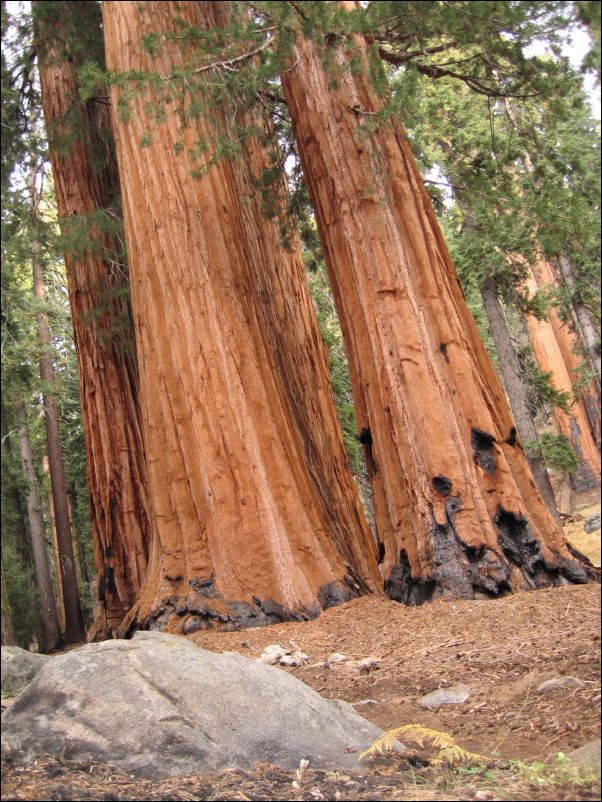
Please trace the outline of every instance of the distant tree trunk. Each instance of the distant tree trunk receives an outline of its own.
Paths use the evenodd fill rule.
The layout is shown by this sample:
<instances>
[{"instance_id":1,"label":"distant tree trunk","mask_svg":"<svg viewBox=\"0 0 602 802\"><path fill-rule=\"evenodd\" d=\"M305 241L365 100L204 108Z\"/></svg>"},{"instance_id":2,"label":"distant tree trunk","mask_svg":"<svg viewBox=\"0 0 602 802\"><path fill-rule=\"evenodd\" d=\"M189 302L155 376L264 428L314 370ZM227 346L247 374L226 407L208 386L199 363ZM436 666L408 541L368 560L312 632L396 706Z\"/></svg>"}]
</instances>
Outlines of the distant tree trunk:
<instances>
[{"instance_id":1,"label":"distant tree trunk","mask_svg":"<svg viewBox=\"0 0 602 802\"><path fill-rule=\"evenodd\" d=\"M16 641L13 629L10 602L8 596L8 592L6 583L3 559L2 557L1 564L1 645L16 645Z\"/></svg>"},{"instance_id":2,"label":"distant tree trunk","mask_svg":"<svg viewBox=\"0 0 602 802\"><path fill-rule=\"evenodd\" d=\"M572 479L574 489L578 491L596 486L600 479L599 452L591 432L588 412L583 400L576 400L569 415L561 409L555 407L553 414L557 430L565 435L573 447L579 459L579 467ZM541 370L551 374L551 380L556 389L573 395L573 384L558 337L559 322L555 313L551 311L549 320L538 320L532 315L528 315L526 320L531 339L534 356ZM543 265L539 264L533 268L527 281L527 287L532 294L547 283L543 275ZM557 326L553 325L555 316Z\"/></svg>"},{"instance_id":3,"label":"distant tree trunk","mask_svg":"<svg viewBox=\"0 0 602 802\"><path fill-rule=\"evenodd\" d=\"M22 406L17 415L19 424L18 437L23 473L27 489L27 510L33 554L35 572L40 601L41 636L39 642L41 651L47 652L56 647L60 639L60 633L55 596L48 557L41 500L38 493L32 451L30 443L26 410Z\"/></svg>"},{"instance_id":4,"label":"distant tree trunk","mask_svg":"<svg viewBox=\"0 0 602 802\"><path fill-rule=\"evenodd\" d=\"M52 350L51 335L47 317L40 309L36 314L37 332L40 349L40 374L43 384L43 399L48 455L48 462L52 492L52 506L58 551L56 571L60 590L59 599L64 608L64 618L65 624L64 637L65 643L75 643L85 638L85 631L80 601L69 513L63 451L60 440L58 407L53 388L55 384L54 369L52 361ZM46 301L46 291L40 245L34 238L32 245L33 284L35 297L41 305Z\"/></svg>"},{"instance_id":5,"label":"distant tree trunk","mask_svg":"<svg viewBox=\"0 0 602 802\"><path fill-rule=\"evenodd\" d=\"M496 283L492 277L488 277L481 284L480 289L491 335L498 355L501 374L516 425L523 447L536 443L538 435L531 413L526 391L517 356L510 337L504 312L500 304ZM560 519L549 475L545 466L541 449L532 446L527 457L536 485L548 508L559 524Z\"/></svg>"},{"instance_id":6,"label":"distant tree trunk","mask_svg":"<svg viewBox=\"0 0 602 802\"><path fill-rule=\"evenodd\" d=\"M598 394L600 393L601 371L601 357L598 345L598 337L589 312L580 297L572 265L570 260L565 252L561 251L558 255L558 264L561 275L569 289L574 315L577 322L577 328L585 347L591 365L597 376ZM538 272L547 274L547 283L555 285L557 282L550 265L545 260L541 259L538 268ZM525 151L522 158L525 169L529 174L533 174L535 169L530 153ZM515 127L517 127L516 118L512 104L505 100L505 107L509 118ZM541 284L546 282L537 281Z\"/></svg>"},{"instance_id":7,"label":"distant tree trunk","mask_svg":"<svg viewBox=\"0 0 602 802\"><path fill-rule=\"evenodd\" d=\"M254 626L290 618L305 618L376 586L379 581L374 548L344 456L328 378L328 370L298 252L290 258L258 210L258 196L242 158L220 159L195 179L190 173L211 158L211 148L195 162L190 155L200 141L208 142L225 133L219 111L207 109L183 127L174 113L156 124L143 113L153 94L141 93L132 98L129 118L116 121L116 135L133 295L150 494L157 525L148 576L132 626L181 628ZM191 55L185 41L173 37L180 19L191 25L214 24L214 4L183 2L104 2L103 9L107 62L110 71L150 71L165 76L184 67ZM143 36L151 33L167 35L154 59L142 48ZM114 87L111 100L116 107L121 93Z\"/></svg>"},{"instance_id":8,"label":"distant tree trunk","mask_svg":"<svg viewBox=\"0 0 602 802\"><path fill-rule=\"evenodd\" d=\"M598 343L598 335L588 310L580 298L572 264L566 254L561 252L558 259L561 274L567 285L571 294L571 300L580 331L587 350L589 359L597 377L599 387L602 374L600 349Z\"/></svg>"},{"instance_id":9,"label":"distant tree trunk","mask_svg":"<svg viewBox=\"0 0 602 802\"><path fill-rule=\"evenodd\" d=\"M588 569L570 552L560 528L537 492L500 384L467 307L432 207L419 175L406 136L399 124L383 121L375 134L365 130L382 106L370 84L367 45L356 36L350 51L337 42L300 40L282 80L347 347L357 416L374 490L376 524L385 546L386 589L394 599L414 603L440 595L471 597L477 592L494 596L506 591L586 579ZM322 57L326 49L333 74L325 74Z\"/></svg>"},{"instance_id":10,"label":"distant tree trunk","mask_svg":"<svg viewBox=\"0 0 602 802\"><path fill-rule=\"evenodd\" d=\"M580 379L578 368L584 364L591 366L587 352L583 355L585 344L580 334L578 323L573 315L572 325L562 322L556 309L552 307L549 313L549 318L568 373L572 383ZM601 442L601 398L600 387L595 379L586 386L580 389L578 405L582 408L589 423L589 429L599 455ZM549 285L558 288L560 281L559 275L548 260L540 259L534 274L538 287Z\"/></svg>"},{"instance_id":11,"label":"distant tree trunk","mask_svg":"<svg viewBox=\"0 0 602 802\"><path fill-rule=\"evenodd\" d=\"M43 109L48 133L57 204L63 233L75 240L65 259L78 365L92 523L92 535L98 580L99 613L88 634L89 640L113 636L136 599L147 570L150 530L147 493L147 474L140 421L134 335L129 314L129 280L118 235L112 233L119 220L119 191L117 171L112 148L110 109L106 98L97 97L84 104L80 99L77 84L78 59L101 47L97 58L102 62L102 35L99 4L71 2L33 2L39 56Z\"/></svg>"},{"instance_id":12,"label":"distant tree trunk","mask_svg":"<svg viewBox=\"0 0 602 802\"><path fill-rule=\"evenodd\" d=\"M499 359L499 370L519 436L523 447L529 447L525 454L538 489L549 510L559 525L561 521L550 478L545 465L542 451L536 444L538 434L532 415L526 388L521 372L517 355L510 336L506 316L500 302L497 283L494 277L488 276L482 280L479 288L490 331ZM476 235L475 222L464 192L456 191L456 198L463 215L464 225ZM453 150L446 145L448 156L453 157Z\"/></svg>"},{"instance_id":13,"label":"distant tree trunk","mask_svg":"<svg viewBox=\"0 0 602 802\"><path fill-rule=\"evenodd\" d=\"M580 355L583 345L582 339L571 326L562 322L554 309L550 313L550 320L555 333L558 344L562 353L565 365L573 384L581 379L578 368L584 364L590 365L589 357ZM599 454L601 445L601 392L595 379L586 386L581 386L578 392L578 403L584 410L589 426L589 431Z\"/></svg>"},{"instance_id":14,"label":"distant tree trunk","mask_svg":"<svg viewBox=\"0 0 602 802\"><path fill-rule=\"evenodd\" d=\"M26 514L21 494L17 485L11 482L8 491L8 499L14 511L15 516L13 530L19 556L24 567L33 567L31 547L28 539L25 522ZM0 414L2 451L6 460L6 465L10 465L15 459L19 465L18 471L21 473L20 458L13 456L13 451L4 401L4 397L0 394ZM8 477L3 477L3 481L7 483Z\"/></svg>"},{"instance_id":15,"label":"distant tree trunk","mask_svg":"<svg viewBox=\"0 0 602 802\"><path fill-rule=\"evenodd\" d=\"M51 490L47 495L48 522L51 530L54 556L55 565L56 567L55 574L57 594L57 610L61 635L63 640L66 627L66 622L62 578L60 567L60 553L54 513L54 506L52 492ZM49 470L48 455L43 456L43 470L46 475Z\"/></svg>"}]
</instances>

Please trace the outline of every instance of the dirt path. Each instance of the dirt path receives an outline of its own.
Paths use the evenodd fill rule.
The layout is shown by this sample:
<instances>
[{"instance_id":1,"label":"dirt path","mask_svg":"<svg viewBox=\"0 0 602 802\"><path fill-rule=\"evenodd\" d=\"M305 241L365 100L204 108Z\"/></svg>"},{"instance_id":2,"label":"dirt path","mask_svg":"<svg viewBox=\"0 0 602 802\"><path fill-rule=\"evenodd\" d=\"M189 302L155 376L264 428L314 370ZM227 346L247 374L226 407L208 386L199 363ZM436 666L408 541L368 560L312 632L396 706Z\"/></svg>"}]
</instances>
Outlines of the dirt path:
<instances>
[{"instance_id":1,"label":"dirt path","mask_svg":"<svg viewBox=\"0 0 602 802\"><path fill-rule=\"evenodd\" d=\"M600 734L599 627L600 587L592 585L581 587L572 586L515 595L494 601L439 601L413 609L385 599L363 598L330 610L312 622L283 624L255 630L230 633L197 633L191 637L199 646L218 651L233 651L256 659L267 644L295 645L310 656L309 665L286 669L324 695L355 703L368 699L376 703L356 706L361 714L385 730L411 722L452 734L463 747L486 754L497 752L505 758L546 758L552 753L574 749ZM431 711L421 708L415 701L432 690L462 683L472 690L468 702ZM329 668L311 667L336 651L355 659L373 656L381 659L380 668L362 675L341 665ZM583 688L567 687L544 693L536 692L542 681L568 675L583 681Z\"/></svg>"}]
</instances>

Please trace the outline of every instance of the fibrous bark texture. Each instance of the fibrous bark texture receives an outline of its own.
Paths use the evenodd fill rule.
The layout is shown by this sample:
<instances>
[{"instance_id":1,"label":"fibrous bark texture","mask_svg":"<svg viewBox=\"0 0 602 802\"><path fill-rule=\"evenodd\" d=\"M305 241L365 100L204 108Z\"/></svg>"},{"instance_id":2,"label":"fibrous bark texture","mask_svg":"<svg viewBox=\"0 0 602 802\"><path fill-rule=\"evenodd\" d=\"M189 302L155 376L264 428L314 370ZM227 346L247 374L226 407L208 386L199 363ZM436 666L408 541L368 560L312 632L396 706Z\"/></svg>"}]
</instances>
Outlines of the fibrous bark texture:
<instances>
[{"instance_id":1,"label":"fibrous bark texture","mask_svg":"<svg viewBox=\"0 0 602 802\"><path fill-rule=\"evenodd\" d=\"M219 111L206 108L195 118L168 113L162 122L152 122L144 113L153 96L144 90L132 98L127 118L116 123L117 150L122 186L140 374L143 422L151 498L158 535L153 539L149 572L132 625L181 628L254 626L288 618L307 617L377 585L379 578L372 542L345 459L328 378L328 368L297 249L288 254L280 244L276 226L262 219L249 169L241 158L219 160L195 179L190 172L206 166L214 153L211 147L195 161L191 156L199 144L227 134ZM103 3L107 65L113 71L149 71L164 76L199 65L194 53L172 36L184 24L203 27L218 24L214 3L108 2ZM142 48L142 37L152 33L166 36L154 59ZM260 142L246 143L246 159L261 164ZM187 82L199 90L201 73L190 73ZM121 93L114 88L111 101L117 106Z\"/></svg>"},{"instance_id":2,"label":"fibrous bark texture","mask_svg":"<svg viewBox=\"0 0 602 802\"><path fill-rule=\"evenodd\" d=\"M134 353L134 338L128 310L128 270L119 262L120 244L107 230L106 222L119 208L118 178L110 141L111 120L107 99L98 98L85 103L80 101L77 83L77 42L73 38L83 31L101 36L100 12L96 3L34 3L40 67L43 111L47 127L57 203L63 234L75 244L64 254L77 356L91 508L93 545L98 576L99 611L88 638L111 637L134 602L147 570L150 523L147 510L146 473L138 399L138 381ZM51 6L60 6L53 15Z\"/></svg>"},{"instance_id":3,"label":"fibrous bark texture","mask_svg":"<svg viewBox=\"0 0 602 802\"><path fill-rule=\"evenodd\" d=\"M502 592L570 581L584 582L590 569L571 554L561 531L537 493L500 384L472 319L402 127L396 123L384 124L373 134L374 114L383 107L370 85L365 41L355 37L351 49L329 41L329 63L339 69L327 76L317 44L301 38L282 80L348 351L356 411L373 486L377 529L385 547L386 589L394 599L414 603L440 595L471 597L477 592L495 596Z\"/></svg>"},{"instance_id":4,"label":"fibrous bark texture","mask_svg":"<svg viewBox=\"0 0 602 802\"><path fill-rule=\"evenodd\" d=\"M595 419L595 409L597 405L594 400L592 388L588 388L583 396L574 403L569 414L558 408L554 409L553 414L556 428L567 437L579 458L579 467L573 478L574 489L578 491L596 486L600 480L600 456L591 426L591 415ZM555 311L551 309L548 320L539 320L531 315L527 317L527 324L535 358L541 370L551 374L551 381L557 389L571 395L573 391L574 370L578 359L570 347L571 341L570 332L561 323ZM540 288L554 283L554 276L550 265L541 260L533 268L527 281L527 289L533 294Z\"/></svg>"}]
</instances>

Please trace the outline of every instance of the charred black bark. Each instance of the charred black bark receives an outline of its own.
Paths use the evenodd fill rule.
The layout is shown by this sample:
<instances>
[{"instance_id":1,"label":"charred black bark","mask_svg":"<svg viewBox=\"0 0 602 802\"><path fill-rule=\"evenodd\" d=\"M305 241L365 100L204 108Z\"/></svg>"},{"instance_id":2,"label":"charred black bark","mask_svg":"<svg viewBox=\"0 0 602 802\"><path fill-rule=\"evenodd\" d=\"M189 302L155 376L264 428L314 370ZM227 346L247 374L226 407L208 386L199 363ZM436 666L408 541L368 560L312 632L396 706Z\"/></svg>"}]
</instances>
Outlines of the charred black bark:
<instances>
[{"instance_id":1,"label":"charred black bark","mask_svg":"<svg viewBox=\"0 0 602 802\"><path fill-rule=\"evenodd\" d=\"M517 433L517 429L514 427L512 427L507 438L504 442L512 447L516 447Z\"/></svg>"},{"instance_id":2,"label":"charred black bark","mask_svg":"<svg viewBox=\"0 0 602 802\"><path fill-rule=\"evenodd\" d=\"M432 484L437 493L445 497L449 496L451 492L453 486L451 481L447 477L439 475L432 479Z\"/></svg>"},{"instance_id":3,"label":"charred black bark","mask_svg":"<svg viewBox=\"0 0 602 802\"><path fill-rule=\"evenodd\" d=\"M474 459L483 469L487 473L491 474L495 472L496 466L496 455L494 447L496 440L493 436L477 428L471 428L471 443L473 450Z\"/></svg>"},{"instance_id":4,"label":"charred black bark","mask_svg":"<svg viewBox=\"0 0 602 802\"><path fill-rule=\"evenodd\" d=\"M458 534L455 524L455 516L461 508L461 497L449 496L445 506L447 521L443 524L437 521L432 510L431 538L434 569L428 580L416 580L412 575L410 563L405 552L401 551L399 565L394 568L385 583L385 592L393 599L412 606L440 597L474 599L475 595L482 594L494 598L511 591L509 566L499 555L487 548L474 549L464 543Z\"/></svg>"},{"instance_id":5,"label":"charred black bark","mask_svg":"<svg viewBox=\"0 0 602 802\"><path fill-rule=\"evenodd\" d=\"M513 563L520 568L528 584L533 588L564 584L568 582L582 584L591 579L600 582L600 570L592 567L590 562L569 545L569 552L576 556L575 560L546 561L539 542L532 534L528 522L525 518L505 509L500 506L497 511L494 522L500 533L499 543L506 557Z\"/></svg>"},{"instance_id":6,"label":"charred black bark","mask_svg":"<svg viewBox=\"0 0 602 802\"><path fill-rule=\"evenodd\" d=\"M238 600L226 600L215 587L213 578L195 578L187 582L193 590L186 597L172 596L165 599L137 628L144 630L164 630L169 627L173 632L173 620L177 619L176 629L183 634L204 630L232 631L263 626L288 621L305 621L316 617L325 609L336 606L366 593L366 586L348 566L348 572L342 582L333 581L320 588L317 597L319 602L307 608L303 607L292 611L271 599L264 600L254 597L251 604ZM121 633L123 637L128 637L134 632Z\"/></svg>"},{"instance_id":7,"label":"charred black bark","mask_svg":"<svg viewBox=\"0 0 602 802\"><path fill-rule=\"evenodd\" d=\"M363 427L357 440L362 444L363 448L365 462L368 473L372 476L377 473L378 467L373 454L373 440L370 427Z\"/></svg>"}]
</instances>

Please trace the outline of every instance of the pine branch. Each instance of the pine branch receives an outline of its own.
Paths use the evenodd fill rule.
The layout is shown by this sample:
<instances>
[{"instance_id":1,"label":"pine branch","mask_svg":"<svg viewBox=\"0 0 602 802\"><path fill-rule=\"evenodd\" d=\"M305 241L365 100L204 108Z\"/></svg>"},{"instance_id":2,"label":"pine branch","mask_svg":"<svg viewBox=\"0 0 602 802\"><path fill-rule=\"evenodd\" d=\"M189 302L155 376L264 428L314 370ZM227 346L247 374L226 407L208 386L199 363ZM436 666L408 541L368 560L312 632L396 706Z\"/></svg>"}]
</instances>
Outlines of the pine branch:
<instances>
[{"instance_id":1,"label":"pine branch","mask_svg":"<svg viewBox=\"0 0 602 802\"><path fill-rule=\"evenodd\" d=\"M267 39L255 49L241 55L225 60L219 60L195 69L191 70L191 74L199 74L213 69L217 69L221 68L226 69L230 69L235 64L254 57L267 48L273 42L273 36L268 34ZM272 28L266 30L269 31L268 32L274 29Z\"/></svg>"},{"instance_id":2,"label":"pine branch","mask_svg":"<svg viewBox=\"0 0 602 802\"><path fill-rule=\"evenodd\" d=\"M541 92L522 94L518 94L514 92L505 92L490 86L484 84L474 76L464 75L437 65L423 64L416 61L414 65L417 71L435 80L445 77L450 77L461 81L465 83L474 91L479 94L491 97L507 98L511 97L523 99L539 96ZM381 47L379 50L379 54L383 60L396 66L406 65L411 59L407 59L407 53L397 53Z\"/></svg>"}]
</instances>

